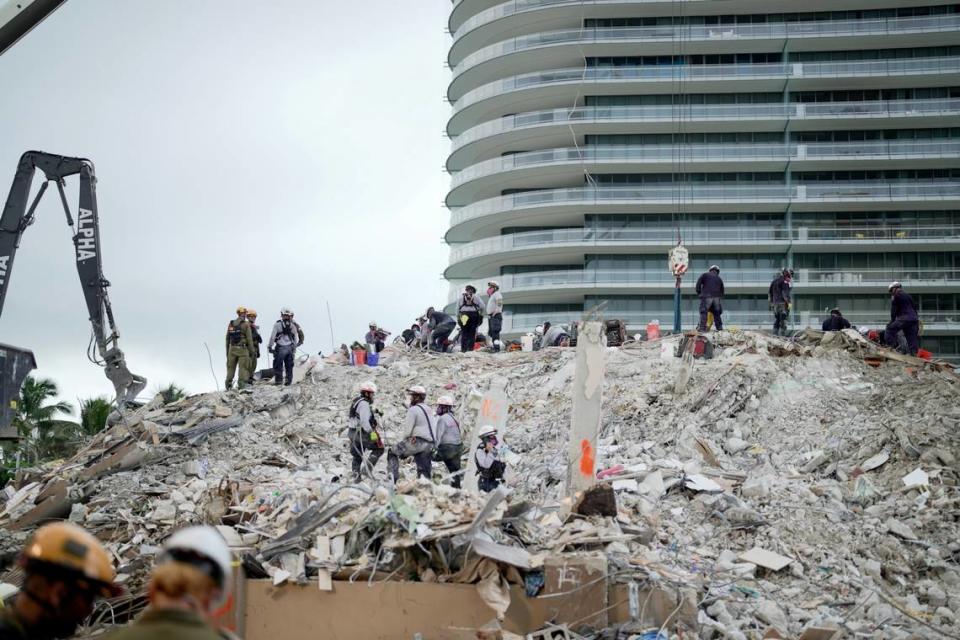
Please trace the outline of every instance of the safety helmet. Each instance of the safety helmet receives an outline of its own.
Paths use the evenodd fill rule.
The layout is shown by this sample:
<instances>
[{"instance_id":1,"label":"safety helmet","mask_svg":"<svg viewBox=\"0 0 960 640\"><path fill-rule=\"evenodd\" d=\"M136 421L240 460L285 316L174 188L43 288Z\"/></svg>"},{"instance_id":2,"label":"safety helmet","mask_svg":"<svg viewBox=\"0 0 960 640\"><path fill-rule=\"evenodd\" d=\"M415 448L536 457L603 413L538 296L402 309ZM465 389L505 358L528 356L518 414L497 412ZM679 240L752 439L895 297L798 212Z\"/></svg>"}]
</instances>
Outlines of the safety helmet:
<instances>
[{"instance_id":1,"label":"safety helmet","mask_svg":"<svg viewBox=\"0 0 960 640\"><path fill-rule=\"evenodd\" d=\"M184 528L177 531L167 539L163 546L163 551L158 559L158 563L173 561L191 564L211 577L217 584L221 591L221 600L225 599L232 579L232 558L230 550L224 538L211 526L199 525Z\"/></svg>"},{"instance_id":2,"label":"safety helmet","mask_svg":"<svg viewBox=\"0 0 960 640\"><path fill-rule=\"evenodd\" d=\"M248 308L246 311L246 316L256 318L258 315L256 311L254 309Z\"/></svg>"},{"instance_id":3,"label":"safety helmet","mask_svg":"<svg viewBox=\"0 0 960 640\"><path fill-rule=\"evenodd\" d=\"M287 307L282 307L281 311L281 315L294 315L294 314L291 308Z\"/></svg>"},{"instance_id":4,"label":"safety helmet","mask_svg":"<svg viewBox=\"0 0 960 640\"><path fill-rule=\"evenodd\" d=\"M362 392L377 393L377 388L374 382L369 380L362 383L358 389Z\"/></svg>"},{"instance_id":5,"label":"safety helmet","mask_svg":"<svg viewBox=\"0 0 960 640\"><path fill-rule=\"evenodd\" d=\"M416 395L426 396L426 389L421 385L413 385L407 388L407 392L411 394Z\"/></svg>"},{"instance_id":6,"label":"safety helmet","mask_svg":"<svg viewBox=\"0 0 960 640\"><path fill-rule=\"evenodd\" d=\"M544 328L543 325L538 325L535 329L535 333L538 335L542 336L544 332Z\"/></svg>"},{"instance_id":7,"label":"safety helmet","mask_svg":"<svg viewBox=\"0 0 960 640\"><path fill-rule=\"evenodd\" d=\"M370 323L369 321L368 327L373 328L377 328L377 323L373 321L371 321Z\"/></svg>"},{"instance_id":8,"label":"safety helmet","mask_svg":"<svg viewBox=\"0 0 960 640\"><path fill-rule=\"evenodd\" d=\"M485 425L480 428L478 433L478 437L482 439L491 435L497 435L497 430L494 426L490 425Z\"/></svg>"},{"instance_id":9,"label":"safety helmet","mask_svg":"<svg viewBox=\"0 0 960 640\"><path fill-rule=\"evenodd\" d=\"M437 403L438 406L442 406L453 407L455 403L454 399L448 395L443 395L438 398Z\"/></svg>"},{"instance_id":10,"label":"safety helmet","mask_svg":"<svg viewBox=\"0 0 960 640\"><path fill-rule=\"evenodd\" d=\"M95 537L77 525L67 522L56 522L39 527L25 547L19 559L20 566L29 572L51 572L63 574L73 574L92 583L98 592L105 597L119 595L122 591L119 585L113 584L116 574L107 551Z\"/></svg>"},{"instance_id":11,"label":"safety helmet","mask_svg":"<svg viewBox=\"0 0 960 640\"><path fill-rule=\"evenodd\" d=\"M238 306L235 312L239 315L245 314L247 313L247 309L243 306Z\"/></svg>"},{"instance_id":12,"label":"safety helmet","mask_svg":"<svg viewBox=\"0 0 960 640\"><path fill-rule=\"evenodd\" d=\"M708 270L711 271L715 271L716 273L720 273L720 267L717 265L711 265Z\"/></svg>"},{"instance_id":13,"label":"safety helmet","mask_svg":"<svg viewBox=\"0 0 960 640\"><path fill-rule=\"evenodd\" d=\"M465 291L472 293L476 293L476 288L472 285L466 285L465 287Z\"/></svg>"},{"instance_id":14,"label":"safety helmet","mask_svg":"<svg viewBox=\"0 0 960 640\"><path fill-rule=\"evenodd\" d=\"M892 281L888 287L888 292L892 292L894 289L898 288L902 288L902 284L898 281Z\"/></svg>"},{"instance_id":15,"label":"safety helmet","mask_svg":"<svg viewBox=\"0 0 960 640\"><path fill-rule=\"evenodd\" d=\"M487 284L498 289L500 289L500 283L496 280L492 280L487 283Z\"/></svg>"},{"instance_id":16,"label":"safety helmet","mask_svg":"<svg viewBox=\"0 0 960 640\"><path fill-rule=\"evenodd\" d=\"M789 268L784 268L782 271L782 275L791 275L793 274L793 270Z\"/></svg>"},{"instance_id":17,"label":"safety helmet","mask_svg":"<svg viewBox=\"0 0 960 640\"><path fill-rule=\"evenodd\" d=\"M834 308L830 310L830 312L831 314L842 315L840 309L838 308Z\"/></svg>"}]
</instances>

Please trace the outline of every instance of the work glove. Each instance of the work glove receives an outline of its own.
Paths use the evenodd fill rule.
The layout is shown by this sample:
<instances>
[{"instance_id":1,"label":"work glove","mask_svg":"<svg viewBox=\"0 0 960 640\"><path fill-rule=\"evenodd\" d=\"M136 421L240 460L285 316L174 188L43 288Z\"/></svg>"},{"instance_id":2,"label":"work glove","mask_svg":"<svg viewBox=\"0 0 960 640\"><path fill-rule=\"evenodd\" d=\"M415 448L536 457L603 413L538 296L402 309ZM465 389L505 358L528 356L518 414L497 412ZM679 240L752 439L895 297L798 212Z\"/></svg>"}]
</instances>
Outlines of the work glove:
<instances>
[{"instance_id":1,"label":"work glove","mask_svg":"<svg viewBox=\"0 0 960 640\"><path fill-rule=\"evenodd\" d=\"M379 436L377 432L375 431L371 431L370 436L370 441L373 442L378 442L379 440Z\"/></svg>"}]
</instances>

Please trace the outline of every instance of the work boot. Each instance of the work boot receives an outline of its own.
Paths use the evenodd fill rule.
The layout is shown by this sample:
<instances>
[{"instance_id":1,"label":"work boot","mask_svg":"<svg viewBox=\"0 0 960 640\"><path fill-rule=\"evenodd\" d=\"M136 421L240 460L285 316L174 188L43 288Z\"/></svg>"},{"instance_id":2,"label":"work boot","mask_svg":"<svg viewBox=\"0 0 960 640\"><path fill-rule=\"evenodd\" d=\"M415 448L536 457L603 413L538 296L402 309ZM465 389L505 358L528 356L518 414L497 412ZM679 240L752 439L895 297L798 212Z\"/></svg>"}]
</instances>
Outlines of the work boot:
<instances>
[{"instance_id":1,"label":"work boot","mask_svg":"<svg viewBox=\"0 0 960 640\"><path fill-rule=\"evenodd\" d=\"M275 387L276 386L282 386L282 384L283 384L281 380L278 380L274 382Z\"/></svg>"}]
</instances>

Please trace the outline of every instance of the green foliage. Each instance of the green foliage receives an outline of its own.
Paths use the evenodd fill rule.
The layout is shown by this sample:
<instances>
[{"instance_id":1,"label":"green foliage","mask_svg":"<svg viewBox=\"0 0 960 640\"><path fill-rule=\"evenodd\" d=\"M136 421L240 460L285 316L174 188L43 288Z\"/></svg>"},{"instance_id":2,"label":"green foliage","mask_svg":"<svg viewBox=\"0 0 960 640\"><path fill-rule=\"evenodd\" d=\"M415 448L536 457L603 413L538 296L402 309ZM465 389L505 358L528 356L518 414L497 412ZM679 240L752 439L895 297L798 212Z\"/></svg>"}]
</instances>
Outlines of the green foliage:
<instances>
[{"instance_id":1,"label":"green foliage","mask_svg":"<svg viewBox=\"0 0 960 640\"><path fill-rule=\"evenodd\" d=\"M157 392L162 396L165 405L175 402L187 396L187 393L184 388L178 386L174 383L170 382L166 387L159 388Z\"/></svg>"},{"instance_id":2,"label":"green foliage","mask_svg":"<svg viewBox=\"0 0 960 640\"><path fill-rule=\"evenodd\" d=\"M101 396L99 397L89 398L81 401L80 406L80 429L82 433L88 436L94 436L105 428L108 417L113 409L112 401L105 397Z\"/></svg>"},{"instance_id":3,"label":"green foliage","mask_svg":"<svg viewBox=\"0 0 960 640\"><path fill-rule=\"evenodd\" d=\"M49 378L38 379L28 375L22 387L14 423L21 438L20 447L25 463L30 464L68 454L71 450L75 450L75 443L78 438L79 424L59 419L60 414L71 414L74 408L68 402L55 400L60 391L55 382Z\"/></svg>"}]
</instances>

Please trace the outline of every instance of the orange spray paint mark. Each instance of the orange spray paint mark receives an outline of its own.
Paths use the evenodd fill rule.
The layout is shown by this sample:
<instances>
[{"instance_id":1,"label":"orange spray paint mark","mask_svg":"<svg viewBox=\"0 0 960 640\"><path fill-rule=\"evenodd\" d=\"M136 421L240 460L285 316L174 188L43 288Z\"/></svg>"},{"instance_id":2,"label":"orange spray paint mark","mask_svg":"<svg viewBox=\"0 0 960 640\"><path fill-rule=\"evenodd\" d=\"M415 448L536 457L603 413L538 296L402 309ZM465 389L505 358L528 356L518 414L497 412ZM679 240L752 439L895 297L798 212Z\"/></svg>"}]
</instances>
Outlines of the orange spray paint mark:
<instances>
[{"instance_id":1,"label":"orange spray paint mark","mask_svg":"<svg viewBox=\"0 0 960 640\"><path fill-rule=\"evenodd\" d=\"M583 439L581 442L581 450L580 471L582 475L592 477L594 473L595 463L595 457L594 450L589 440Z\"/></svg>"}]
</instances>

